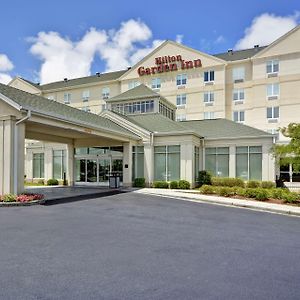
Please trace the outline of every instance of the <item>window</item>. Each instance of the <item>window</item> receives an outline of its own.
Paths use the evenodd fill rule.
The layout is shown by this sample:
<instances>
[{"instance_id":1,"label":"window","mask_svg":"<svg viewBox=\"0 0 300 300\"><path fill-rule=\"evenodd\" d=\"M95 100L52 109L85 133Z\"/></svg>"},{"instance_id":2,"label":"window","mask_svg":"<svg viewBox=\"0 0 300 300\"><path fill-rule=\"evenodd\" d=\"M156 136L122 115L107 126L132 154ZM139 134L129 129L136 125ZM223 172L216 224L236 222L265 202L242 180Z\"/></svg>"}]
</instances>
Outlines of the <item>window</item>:
<instances>
[{"instance_id":1,"label":"window","mask_svg":"<svg viewBox=\"0 0 300 300\"><path fill-rule=\"evenodd\" d=\"M205 169L209 171L215 176L224 177L228 177L229 175L229 148L227 147L212 147L208 148L205 148Z\"/></svg>"},{"instance_id":2,"label":"window","mask_svg":"<svg viewBox=\"0 0 300 300\"><path fill-rule=\"evenodd\" d=\"M233 114L233 121L236 122L244 122L245 120L245 111L234 111Z\"/></svg>"},{"instance_id":3,"label":"window","mask_svg":"<svg viewBox=\"0 0 300 300\"><path fill-rule=\"evenodd\" d=\"M170 119L174 120L175 118L175 111L171 108L167 106L163 103L160 100L159 105L159 113L169 118Z\"/></svg>"},{"instance_id":4,"label":"window","mask_svg":"<svg viewBox=\"0 0 300 300\"><path fill-rule=\"evenodd\" d=\"M161 180L165 181L180 180L180 145L175 145L173 146L154 146L154 180Z\"/></svg>"},{"instance_id":5,"label":"window","mask_svg":"<svg viewBox=\"0 0 300 300\"><path fill-rule=\"evenodd\" d=\"M161 79L159 78L154 78L153 80L152 78L152 83L151 85L152 89L160 89L161 87Z\"/></svg>"},{"instance_id":6,"label":"window","mask_svg":"<svg viewBox=\"0 0 300 300\"><path fill-rule=\"evenodd\" d=\"M71 100L71 93L64 93L64 104L70 104Z\"/></svg>"},{"instance_id":7,"label":"window","mask_svg":"<svg viewBox=\"0 0 300 300\"><path fill-rule=\"evenodd\" d=\"M84 102L89 100L90 94L89 90L84 90L86 91L83 91L82 95L82 99Z\"/></svg>"},{"instance_id":8,"label":"window","mask_svg":"<svg viewBox=\"0 0 300 300\"><path fill-rule=\"evenodd\" d=\"M268 84L267 87L267 96L269 100L276 99L278 98L279 94L279 84L277 83L271 83L273 84Z\"/></svg>"},{"instance_id":9,"label":"window","mask_svg":"<svg viewBox=\"0 0 300 300\"><path fill-rule=\"evenodd\" d=\"M51 100L55 100L54 96L53 95L49 95L48 97L47 95L47 99Z\"/></svg>"},{"instance_id":10,"label":"window","mask_svg":"<svg viewBox=\"0 0 300 300\"><path fill-rule=\"evenodd\" d=\"M140 85L140 82L139 81L135 81L133 80L134 81L129 81L128 84L128 89L131 89L136 87Z\"/></svg>"},{"instance_id":11,"label":"window","mask_svg":"<svg viewBox=\"0 0 300 300\"><path fill-rule=\"evenodd\" d=\"M204 112L204 119L214 119L215 118L214 113L215 112Z\"/></svg>"},{"instance_id":12,"label":"window","mask_svg":"<svg viewBox=\"0 0 300 300\"><path fill-rule=\"evenodd\" d=\"M144 176L144 147L142 146L134 146L133 149L133 154L132 152L133 158L132 165L133 169L132 172L133 180L136 178L143 178Z\"/></svg>"},{"instance_id":13,"label":"window","mask_svg":"<svg viewBox=\"0 0 300 300\"><path fill-rule=\"evenodd\" d=\"M176 121L186 121L186 115L184 114L180 114L176 115Z\"/></svg>"},{"instance_id":14,"label":"window","mask_svg":"<svg viewBox=\"0 0 300 300\"><path fill-rule=\"evenodd\" d=\"M112 110L118 112L122 114L131 114L146 113L153 112L154 110L154 100L149 100L147 101L142 101L126 103L114 104L111 107Z\"/></svg>"},{"instance_id":15,"label":"window","mask_svg":"<svg viewBox=\"0 0 300 300\"><path fill-rule=\"evenodd\" d=\"M44 178L44 153L34 153L33 156L33 178Z\"/></svg>"},{"instance_id":16,"label":"window","mask_svg":"<svg viewBox=\"0 0 300 300\"><path fill-rule=\"evenodd\" d=\"M178 76L177 74L176 81L177 86L181 86L186 85L187 81L187 75L185 74L179 74Z\"/></svg>"},{"instance_id":17,"label":"window","mask_svg":"<svg viewBox=\"0 0 300 300\"><path fill-rule=\"evenodd\" d=\"M234 89L233 92L233 101L243 101L245 97L244 90L245 89Z\"/></svg>"},{"instance_id":18,"label":"window","mask_svg":"<svg viewBox=\"0 0 300 300\"><path fill-rule=\"evenodd\" d=\"M208 92L204 92L204 100L203 98L204 102L205 103L210 103L214 102L214 92L210 91L206 91Z\"/></svg>"},{"instance_id":19,"label":"window","mask_svg":"<svg viewBox=\"0 0 300 300\"><path fill-rule=\"evenodd\" d=\"M241 82L245 80L245 68L243 67L236 67L238 68L233 68L232 72L233 82Z\"/></svg>"},{"instance_id":20,"label":"window","mask_svg":"<svg viewBox=\"0 0 300 300\"><path fill-rule=\"evenodd\" d=\"M180 94L182 95L177 95L176 100L176 105L179 106L185 106L186 104L186 94Z\"/></svg>"},{"instance_id":21,"label":"window","mask_svg":"<svg viewBox=\"0 0 300 300\"><path fill-rule=\"evenodd\" d=\"M90 112L90 108L86 106L87 107L83 107L80 109L86 112Z\"/></svg>"},{"instance_id":22,"label":"window","mask_svg":"<svg viewBox=\"0 0 300 300\"><path fill-rule=\"evenodd\" d=\"M108 87L104 87L102 90L102 98L104 99L108 99L110 94L110 88Z\"/></svg>"},{"instance_id":23,"label":"window","mask_svg":"<svg viewBox=\"0 0 300 300\"><path fill-rule=\"evenodd\" d=\"M267 119L278 119L279 117L279 107L277 106L275 107L267 107Z\"/></svg>"},{"instance_id":24,"label":"window","mask_svg":"<svg viewBox=\"0 0 300 300\"><path fill-rule=\"evenodd\" d=\"M213 82L214 80L214 70L208 70L210 71L205 71L204 74L204 81L205 83L209 82Z\"/></svg>"},{"instance_id":25,"label":"window","mask_svg":"<svg viewBox=\"0 0 300 300\"><path fill-rule=\"evenodd\" d=\"M62 179L64 178L64 174L66 171L66 151L64 150L53 150L53 178L58 179Z\"/></svg>"},{"instance_id":26,"label":"window","mask_svg":"<svg viewBox=\"0 0 300 300\"><path fill-rule=\"evenodd\" d=\"M244 180L261 180L262 178L262 147L260 146L243 146L241 147L236 147L236 177L241 178Z\"/></svg>"},{"instance_id":27,"label":"window","mask_svg":"<svg viewBox=\"0 0 300 300\"><path fill-rule=\"evenodd\" d=\"M279 69L279 61L277 60L271 60L266 62L266 73L269 74L274 73L278 73Z\"/></svg>"}]
</instances>

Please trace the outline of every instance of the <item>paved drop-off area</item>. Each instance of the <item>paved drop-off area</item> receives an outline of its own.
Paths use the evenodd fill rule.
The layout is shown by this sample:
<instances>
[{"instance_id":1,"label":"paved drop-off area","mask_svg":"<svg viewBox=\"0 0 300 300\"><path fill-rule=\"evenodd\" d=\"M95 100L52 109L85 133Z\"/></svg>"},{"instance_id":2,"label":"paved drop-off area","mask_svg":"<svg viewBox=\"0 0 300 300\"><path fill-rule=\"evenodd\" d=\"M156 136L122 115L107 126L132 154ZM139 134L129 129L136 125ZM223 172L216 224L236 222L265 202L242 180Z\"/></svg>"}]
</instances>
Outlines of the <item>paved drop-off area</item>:
<instances>
[{"instance_id":1,"label":"paved drop-off area","mask_svg":"<svg viewBox=\"0 0 300 300\"><path fill-rule=\"evenodd\" d=\"M195 203L132 193L51 206L0 208L0 299L181 299L299 299L300 257L300 218L259 212L242 209Z\"/></svg>"}]
</instances>

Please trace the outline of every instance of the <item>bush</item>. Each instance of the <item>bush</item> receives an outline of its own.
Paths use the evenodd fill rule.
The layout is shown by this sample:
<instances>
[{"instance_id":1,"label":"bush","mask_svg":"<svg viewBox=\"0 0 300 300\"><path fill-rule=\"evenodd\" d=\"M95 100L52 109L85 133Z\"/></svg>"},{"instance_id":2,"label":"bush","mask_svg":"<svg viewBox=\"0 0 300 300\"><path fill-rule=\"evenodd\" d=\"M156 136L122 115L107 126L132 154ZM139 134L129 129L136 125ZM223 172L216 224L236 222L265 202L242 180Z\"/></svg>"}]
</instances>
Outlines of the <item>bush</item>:
<instances>
[{"instance_id":1,"label":"bush","mask_svg":"<svg viewBox=\"0 0 300 300\"><path fill-rule=\"evenodd\" d=\"M178 181L171 181L170 184L170 189L178 189Z\"/></svg>"},{"instance_id":2,"label":"bush","mask_svg":"<svg viewBox=\"0 0 300 300\"><path fill-rule=\"evenodd\" d=\"M275 183L271 181L262 181L261 183L261 187L267 189L275 188Z\"/></svg>"},{"instance_id":3,"label":"bush","mask_svg":"<svg viewBox=\"0 0 300 300\"><path fill-rule=\"evenodd\" d=\"M235 194L234 189L230 187L221 187L218 189L218 193L220 196L227 197L231 196Z\"/></svg>"},{"instance_id":4,"label":"bush","mask_svg":"<svg viewBox=\"0 0 300 300\"><path fill-rule=\"evenodd\" d=\"M256 189L252 188L245 188L244 196L248 198L255 198L256 196Z\"/></svg>"},{"instance_id":5,"label":"bush","mask_svg":"<svg viewBox=\"0 0 300 300\"><path fill-rule=\"evenodd\" d=\"M249 188L257 188L261 187L261 185L259 181L251 180L247 182L246 187Z\"/></svg>"},{"instance_id":6,"label":"bush","mask_svg":"<svg viewBox=\"0 0 300 300\"><path fill-rule=\"evenodd\" d=\"M145 178L135 178L134 181L133 186L136 187L144 188L145 186Z\"/></svg>"},{"instance_id":7,"label":"bush","mask_svg":"<svg viewBox=\"0 0 300 300\"><path fill-rule=\"evenodd\" d=\"M285 194L289 192L287 189L281 188L274 188L268 191L270 192L270 197L275 199L279 199L279 200L283 199L284 195Z\"/></svg>"},{"instance_id":8,"label":"bush","mask_svg":"<svg viewBox=\"0 0 300 300\"><path fill-rule=\"evenodd\" d=\"M17 200L17 196L12 194L5 194L7 195L3 195L1 198L3 202L16 202Z\"/></svg>"},{"instance_id":9,"label":"bush","mask_svg":"<svg viewBox=\"0 0 300 300\"><path fill-rule=\"evenodd\" d=\"M256 188L255 191L255 199L260 201L264 201L268 199L269 197L269 193L267 189L260 188Z\"/></svg>"},{"instance_id":10,"label":"bush","mask_svg":"<svg viewBox=\"0 0 300 300\"><path fill-rule=\"evenodd\" d=\"M200 188L203 185L211 185L211 175L208 171L204 170L200 171L199 170L198 177L198 184Z\"/></svg>"},{"instance_id":11,"label":"bush","mask_svg":"<svg viewBox=\"0 0 300 300\"><path fill-rule=\"evenodd\" d=\"M217 186L237 187L244 187L244 181L242 179L238 178L234 178L218 177L213 177L212 180L212 185Z\"/></svg>"},{"instance_id":12,"label":"bush","mask_svg":"<svg viewBox=\"0 0 300 300\"><path fill-rule=\"evenodd\" d=\"M179 180L178 184L178 188L181 189L190 189L190 183L188 181L184 180Z\"/></svg>"},{"instance_id":13,"label":"bush","mask_svg":"<svg viewBox=\"0 0 300 300\"><path fill-rule=\"evenodd\" d=\"M40 185L44 185L45 184L43 179L40 179L40 181L39 179L37 183Z\"/></svg>"},{"instance_id":14,"label":"bush","mask_svg":"<svg viewBox=\"0 0 300 300\"><path fill-rule=\"evenodd\" d=\"M59 185L59 183L57 179L50 179L47 181L47 185L50 186L54 186Z\"/></svg>"},{"instance_id":15,"label":"bush","mask_svg":"<svg viewBox=\"0 0 300 300\"><path fill-rule=\"evenodd\" d=\"M285 192L287 193L283 193L283 197L281 198L285 201L283 202L290 203L298 203L299 199L300 199L300 195L298 193L294 192Z\"/></svg>"},{"instance_id":16,"label":"bush","mask_svg":"<svg viewBox=\"0 0 300 300\"><path fill-rule=\"evenodd\" d=\"M204 185L199 189L202 194L214 194L215 192L215 187L214 187L210 185Z\"/></svg>"},{"instance_id":17,"label":"bush","mask_svg":"<svg viewBox=\"0 0 300 300\"><path fill-rule=\"evenodd\" d=\"M169 188L169 186L168 182L164 181L154 181L153 183L153 187L156 188Z\"/></svg>"}]
</instances>

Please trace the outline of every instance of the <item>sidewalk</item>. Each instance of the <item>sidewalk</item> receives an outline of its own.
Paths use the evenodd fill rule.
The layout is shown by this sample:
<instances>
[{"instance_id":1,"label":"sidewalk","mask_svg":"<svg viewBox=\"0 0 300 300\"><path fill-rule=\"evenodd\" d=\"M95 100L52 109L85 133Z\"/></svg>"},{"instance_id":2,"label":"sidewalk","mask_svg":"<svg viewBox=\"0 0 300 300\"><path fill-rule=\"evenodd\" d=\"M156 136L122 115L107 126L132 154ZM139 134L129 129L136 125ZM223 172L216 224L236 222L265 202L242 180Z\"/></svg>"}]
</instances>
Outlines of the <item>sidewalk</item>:
<instances>
[{"instance_id":1,"label":"sidewalk","mask_svg":"<svg viewBox=\"0 0 300 300\"><path fill-rule=\"evenodd\" d=\"M189 201L203 203L208 203L245 208L263 211L282 214L286 214L296 216L300 216L300 207L293 206L289 205L276 204L263 202L231 198L225 197L205 195L195 193L195 191L191 190L175 190L165 189L147 188L134 191L135 193L148 194L179 199Z\"/></svg>"}]
</instances>

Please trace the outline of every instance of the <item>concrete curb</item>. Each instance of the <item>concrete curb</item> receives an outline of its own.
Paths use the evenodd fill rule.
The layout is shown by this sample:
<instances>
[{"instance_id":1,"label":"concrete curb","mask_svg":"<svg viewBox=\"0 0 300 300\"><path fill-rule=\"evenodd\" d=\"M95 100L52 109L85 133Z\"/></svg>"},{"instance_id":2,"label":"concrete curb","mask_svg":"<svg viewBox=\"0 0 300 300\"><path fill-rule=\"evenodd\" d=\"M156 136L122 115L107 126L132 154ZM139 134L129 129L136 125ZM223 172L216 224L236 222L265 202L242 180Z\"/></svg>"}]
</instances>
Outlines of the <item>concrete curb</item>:
<instances>
[{"instance_id":1,"label":"concrete curb","mask_svg":"<svg viewBox=\"0 0 300 300\"><path fill-rule=\"evenodd\" d=\"M216 196L212 196L196 194L191 191L177 190L157 189L147 188L135 191L137 193L153 195L164 197L168 197L176 199L188 201L192 202L201 203L215 204L219 205L236 207L248 209L261 211L280 214L300 217L300 207L295 207L287 205L281 204L277 204L261 202L231 198Z\"/></svg>"}]
</instances>

